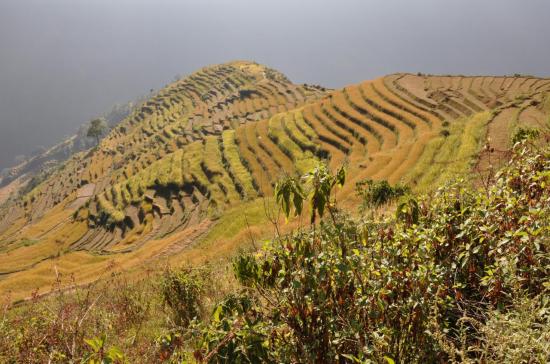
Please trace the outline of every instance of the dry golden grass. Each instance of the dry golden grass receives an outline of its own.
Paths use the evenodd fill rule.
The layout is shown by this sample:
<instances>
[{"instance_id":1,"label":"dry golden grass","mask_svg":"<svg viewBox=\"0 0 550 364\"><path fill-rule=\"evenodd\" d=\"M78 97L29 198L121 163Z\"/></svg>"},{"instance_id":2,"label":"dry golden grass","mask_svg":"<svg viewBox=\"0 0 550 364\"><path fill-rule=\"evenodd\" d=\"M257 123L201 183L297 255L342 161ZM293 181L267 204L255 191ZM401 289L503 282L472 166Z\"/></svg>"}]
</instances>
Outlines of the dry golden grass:
<instances>
[{"instance_id":1,"label":"dry golden grass","mask_svg":"<svg viewBox=\"0 0 550 364\"><path fill-rule=\"evenodd\" d=\"M410 140L414 135L414 131L410 124L415 126L417 125L404 118L408 122L405 122L393 116L392 114L400 115L400 111L395 109L390 105L384 105L385 101L379 97L372 87L372 82L364 83L360 86L362 91L360 95L362 98L359 102L364 99L370 100L376 107L372 109L372 113L395 127L395 130L400 140L405 141ZM363 105L367 108L364 102Z\"/></svg>"},{"instance_id":2,"label":"dry golden grass","mask_svg":"<svg viewBox=\"0 0 550 364\"><path fill-rule=\"evenodd\" d=\"M414 123L417 119L420 120L416 125L419 130L422 128L428 128L431 126L436 126L441 124L441 120L430 113L428 113L403 99L399 97L387 88L386 84L387 80L384 78L380 78L372 82L372 85L385 101L386 100L400 110L402 110L402 115L408 120Z\"/></svg>"},{"instance_id":3,"label":"dry golden grass","mask_svg":"<svg viewBox=\"0 0 550 364\"><path fill-rule=\"evenodd\" d=\"M87 233L89 210L80 210L78 222L71 221L75 209L68 208L76 197L74 193L53 208L48 207L57 192L48 190L48 184L41 185L34 196L47 213L30 225L25 219L16 220L10 228L0 233L0 241L8 252L0 254L1 272L24 270L0 277L0 292L11 291L16 299L28 297L37 288L44 293L55 280L56 274L73 275L76 282L87 283L113 272L141 275L152 262L160 263L199 265L214 261L226 262L239 249L261 244L277 232L264 210L274 211L273 201L259 198L242 202L233 182L242 186L248 198L256 198L255 182L269 198L273 183L284 173L306 172L316 161L310 150L321 150L330 152L329 166L335 169L344 163L348 164L348 182L336 195L341 207L353 213L360 202L355 193L355 183L366 178L386 179L393 184L403 180L416 190L425 191L446 180L468 173L485 136L484 124L488 119L488 113L479 113L470 118L445 120L449 116L437 107L429 92L452 90L453 106L488 108L481 101L503 94L502 101L546 84L537 80L522 78L441 77L398 75L348 87L346 92L336 91L323 100L308 105L300 104L311 92L267 79L265 67L245 62L236 62L231 66L242 71L224 86L208 68L195 74L193 83L178 82L159 92L151 112L134 116L122 123L127 132L111 134L90 157L80 156L55 175L54 189L63 189L62 180L80 176L97 186L114 209L121 212L131 203L143 208L145 194L160 186L194 184L204 188L200 195L218 203L215 223L205 225L200 234L196 230L211 214L206 209L196 214L191 225L163 238L153 238L158 228L168 220L153 216L152 206L147 206L144 222L130 231L103 255L71 251L69 246ZM235 93L239 87L246 88L250 79L257 79L259 83L253 96L218 106L204 103L200 96L212 89L217 93L211 99L220 98L225 87ZM497 126L510 116L511 108L505 108L489 128L488 134L493 140L509 138L509 130ZM307 216L293 219L286 225L280 215L276 220L281 234L307 222ZM200 133L205 130L212 133L217 122L237 129L223 132L224 150L219 145L221 133L209 137ZM526 107L518 120L542 119L548 113ZM184 83L188 86L184 100L171 102L168 95ZM233 119L226 118L248 114L252 119L282 111L268 120L252 121ZM397 78L410 95L390 85ZM452 133L446 138L439 134L443 127ZM182 131L194 135L180 144L186 136L178 134ZM195 234L200 237L194 243L186 240ZM286 110L297 103L298 108L290 112ZM124 249L137 247L134 251L122 253ZM377 119L369 119L361 109Z\"/></svg>"},{"instance_id":4,"label":"dry golden grass","mask_svg":"<svg viewBox=\"0 0 550 364\"><path fill-rule=\"evenodd\" d=\"M375 132L375 138L380 145L380 150L387 150L396 146L398 142L398 133L395 125L390 119L388 115L384 114L364 103L361 96L356 88L350 87L348 89L351 100L357 105L368 112L373 118L377 117L385 123L381 124L375 120L365 117L352 108L345 97L343 93L339 93L333 97L334 105L347 114L357 120L361 121L361 125L364 125ZM355 126L360 128L362 126Z\"/></svg>"}]
</instances>

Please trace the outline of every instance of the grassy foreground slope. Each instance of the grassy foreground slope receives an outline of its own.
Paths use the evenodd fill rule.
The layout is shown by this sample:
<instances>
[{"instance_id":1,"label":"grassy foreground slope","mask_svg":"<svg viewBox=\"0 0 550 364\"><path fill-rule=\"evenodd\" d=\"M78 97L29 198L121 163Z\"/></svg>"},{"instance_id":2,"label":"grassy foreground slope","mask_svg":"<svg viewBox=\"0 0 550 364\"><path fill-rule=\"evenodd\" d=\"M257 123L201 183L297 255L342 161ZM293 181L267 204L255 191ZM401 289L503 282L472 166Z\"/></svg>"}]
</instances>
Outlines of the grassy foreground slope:
<instances>
[{"instance_id":1,"label":"grassy foreground slope","mask_svg":"<svg viewBox=\"0 0 550 364\"><path fill-rule=\"evenodd\" d=\"M278 72L251 62L235 62L206 68L166 87L112 130L97 148L74 156L49 178L30 192L1 206L0 215L0 292L11 292L15 298L27 297L36 289L43 293L52 283L56 274L73 275L78 283L94 280L109 267L124 270L144 266L162 257L195 262L229 253L244 240L248 226L260 237L270 232L269 217L263 212L267 197L272 196L274 183L279 177L307 171L319 161L326 161L332 169L346 162L352 180L338 193L342 206L350 209L359 203L354 193L354 184L367 178L405 183L419 191L426 191L439 183L474 170L481 174L506 154L513 131L521 126L543 125L548 117L550 80L522 77L451 77L396 74L331 92L317 86L295 85ZM487 139L488 150L480 150Z\"/></svg>"},{"instance_id":2,"label":"grassy foreground slope","mask_svg":"<svg viewBox=\"0 0 550 364\"><path fill-rule=\"evenodd\" d=\"M238 254L226 265L212 264L153 272L139 280L113 276L87 287L79 287L69 282L70 293L60 278L54 285L52 296L6 309L0 317L0 362L55 363L77 362L92 363L379 363L547 363L550 355L550 150L547 144L524 140L515 144L506 166L490 179L490 184L476 187L464 180L447 184L427 198L411 195L403 196L396 206L385 206L397 213L385 218L370 213L352 217L332 199L324 218L309 228L304 227ZM320 180L310 176L302 181L293 180L306 190L318 188ZM314 171L322 180L334 181L335 177L321 167ZM320 193L326 197L332 194L329 188Z\"/></svg>"}]
</instances>

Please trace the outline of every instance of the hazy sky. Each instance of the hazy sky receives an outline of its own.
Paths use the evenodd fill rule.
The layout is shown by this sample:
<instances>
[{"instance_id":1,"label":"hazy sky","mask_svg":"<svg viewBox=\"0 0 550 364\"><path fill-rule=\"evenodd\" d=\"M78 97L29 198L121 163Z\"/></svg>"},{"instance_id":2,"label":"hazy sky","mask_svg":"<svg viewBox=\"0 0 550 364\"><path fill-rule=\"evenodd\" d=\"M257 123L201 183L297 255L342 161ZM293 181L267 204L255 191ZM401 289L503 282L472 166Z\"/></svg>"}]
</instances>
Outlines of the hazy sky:
<instances>
[{"instance_id":1,"label":"hazy sky","mask_svg":"<svg viewBox=\"0 0 550 364\"><path fill-rule=\"evenodd\" d=\"M48 145L75 131L77 125L104 112L117 102L125 102L168 83L178 74L185 75L202 66L237 59L253 60L277 68L296 82L317 83L332 87L337 87L397 71L474 74L501 74L522 73L550 77L550 0L424 0L333 0L33 0L0 0L0 168L12 163L15 154L26 154L39 145Z\"/></svg>"}]
</instances>

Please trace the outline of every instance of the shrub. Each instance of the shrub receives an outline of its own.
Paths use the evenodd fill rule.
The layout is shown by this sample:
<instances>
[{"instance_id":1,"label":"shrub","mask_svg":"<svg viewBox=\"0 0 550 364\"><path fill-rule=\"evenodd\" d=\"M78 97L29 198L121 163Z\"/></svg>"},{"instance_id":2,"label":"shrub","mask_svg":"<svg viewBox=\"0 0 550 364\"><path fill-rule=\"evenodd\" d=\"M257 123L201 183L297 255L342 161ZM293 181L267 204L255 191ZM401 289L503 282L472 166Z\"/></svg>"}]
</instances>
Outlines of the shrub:
<instances>
[{"instance_id":1,"label":"shrub","mask_svg":"<svg viewBox=\"0 0 550 364\"><path fill-rule=\"evenodd\" d=\"M495 177L493 186L478 190L462 182L444 186L428 199L406 195L397 202L396 217L378 221L367 216L354 218L341 214L331 197L334 187L346 181L343 168L335 176L322 165L301 179L287 179L277 185L278 202L288 207L283 210L287 216L308 206L319 219L311 230L300 229L268 243L263 251L238 256L233 261L233 273L242 286L227 290L226 281L232 278L226 275L222 284L197 270L168 270L143 282L160 280L160 284L129 283L115 278L84 287L58 285L49 297L20 303L18 307L0 311L0 362L55 363L96 361L163 362L253 363L308 362L336 363L355 362L417 363L466 362L547 362L549 354L550 222L550 148L521 140L514 145L510 162ZM207 293L212 302L211 316L205 317L206 303L201 297ZM381 195L387 196L388 186L381 184ZM324 208L332 215L330 219L322 219Z\"/></svg>"},{"instance_id":2,"label":"shrub","mask_svg":"<svg viewBox=\"0 0 550 364\"><path fill-rule=\"evenodd\" d=\"M201 310L199 299L202 287L197 276L192 274L191 271L185 269L177 271L167 269L164 274L161 283L161 289L164 303L171 311L174 322L176 325L184 328L188 327L192 321L199 317Z\"/></svg>"},{"instance_id":3,"label":"shrub","mask_svg":"<svg viewBox=\"0 0 550 364\"><path fill-rule=\"evenodd\" d=\"M106 336L102 335L101 337L97 337L92 339L85 339L86 344L91 348L91 352L85 355L84 363L95 364L108 364L123 363L125 362L124 355L117 346L106 347Z\"/></svg>"},{"instance_id":4,"label":"shrub","mask_svg":"<svg viewBox=\"0 0 550 364\"><path fill-rule=\"evenodd\" d=\"M537 336L545 334L546 312L543 305L525 321L519 312L528 313L512 299L517 292L522 292L531 303L545 296L550 274L550 172L550 151L536 152L520 142L515 148L511 164L498 174L494 187L486 191L477 191L459 184L441 188L429 204L408 197L398 205L398 220L378 223L368 219L359 221L339 215L332 222L321 221L320 226L310 231L298 231L274 241L261 255L239 257L234 264L235 276L250 290L244 292L254 305L233 315L229 321L234 324L221 329L216 322L205 331L217 333L210 343L210 355L205 356L212 361L238 357L251 348L250 341L265 339L262 361L279 362L429 362L487 360L491 361L544 358L548 346ZM506 344L516 348L516 352L507 351L497 342L500 330ZM519 352L521 343L534 352Z\"/></svg>"},{"instance_id":5,"label":"shrub","mask_svg":"<svg viewBox=\"0 0 550 364\"><path fill-rule=\"evenodd\" d=\"M73 281L66 285L59 280L48 296L40 298L36 295L29 302L22 302L6 311L0 311L0 363L95 363L124 363L123 353L133 350L133 358L139 352L139 361L131 360L129 362L151 362L151 347L143 328L153 320L151 313L156 301L156 297L152 290L152 285L143 281L129 283L123 280L111 279L84 287L75 286Z\"/></svg>"},{"instance_id":6,"label":"shrub","mask_svg":"<svg viewBox=\"0 0 550 364\"><path fill-rule=\"evenodd\" d=\"M367 179L356 183L356 191L362 200L362 209L365 210L374 207L379 207L392 201L410 192L408 187L400 185L391 186L386 180L376 181L369 179Z\"/></svg>"},{"instance_id":7,"label":"shrub","mask_svg":"<svg viewBox=\"0 0 550 364\"><path fill-rule=\"evenodd\" d=\"M203 328L199 343L194 353L194 358L200 362L209 363L260 363L271 362L267 343L269 339L263 317L258 310L258 303L249 294L230 294L213 310L210 325Z\"/></svg>"},{"instance_id":8,"label":"shrub","mask_svg":"<svg viewBox=\"0 0 550 364\"><path fill-rule=\"evenodd\" d=\"M520 127L515 133L512 138L512 143L514 144L525 140L532 139L536 139L540 134L539 130L530 128L526 128Z\"/></svg>"}]
</instances>

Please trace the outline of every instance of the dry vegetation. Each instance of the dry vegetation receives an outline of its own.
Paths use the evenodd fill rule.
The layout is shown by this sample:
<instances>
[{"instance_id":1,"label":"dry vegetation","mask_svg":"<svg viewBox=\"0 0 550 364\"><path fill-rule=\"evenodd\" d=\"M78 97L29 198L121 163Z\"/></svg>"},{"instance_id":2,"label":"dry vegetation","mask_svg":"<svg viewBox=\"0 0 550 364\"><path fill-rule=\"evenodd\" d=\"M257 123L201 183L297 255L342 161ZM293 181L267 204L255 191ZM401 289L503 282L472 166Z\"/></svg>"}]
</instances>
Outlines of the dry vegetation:
<instances>
[{"instance_id":1,"label":"dry vegetation","mask_svg":"<svg viewBox=\"0 0 550 364\"><path fill-rule=\"evenodd\" d=\"M349 181L336 195L341 207L353 212L361 202L355 192L355 183L368 179L404 183L417 192L427 192L451 179L468 176L485 178L495 165L507 159L511 136L521 127L546 127L550 110L550 80L522 77L475 77L396 74L333 91L311 85L295 85L277 71L249 62L234 62L205 68L160 90L111 131L96 148L75 155L29 192L0 206L0 292L13 302L49 292L60 276L73 278L77 284L88 284L103 276L107 270L141 278L152 262L170 261L174 265L202 266L211 262L224 266L231 255L254 242L258 245L266 238L273 236L277 212L271 198L275 182L282 177L305 173L320 161L326 161L332 170L346 163ZM286 232L297 226L305 219L295 219L280 229ZM92 191L84 196L79 191Z\"/></svg>"},{"instance_id":2,"label":"dry vegetation","mask_svg":"<svg viewBox=\"0 0 550 364\"><path fill-rule=\"evenodd\" d=\"M308 228L297 219L283 223L274 205L248 202L228 211L208 233L200 247L186 249L187 264L174 269L153 258L146 259L148 268L119 274L116 264L107 264L99 280L84 286L56 270L56 278L47 297L32 296L30 301L13 304L9 295L0 307L0 362L51 363L77 362L92 363L161 362L172 363L348 362L411 363L441 362L464 363L546 363L550 357L550 321L548 295L550 212L550 151L540 132L516 133L516 142L507 165L491 177L491 185L475 187L465 180L449 183L425 197L414 197L408 188L370 179L357 186L357 197L362 203L362 212L354 218L340 208L334 196L336 186L349 183L342 168L335 176L322 164L300 179L289 176L276 185L276 196L288 218L295 211L318 217ZM256 227L262 212L272 217L279 235L262 246L257 243L262 231ZM249 242L239 250L219 243L225 238L237 238ZM214 250L227 254L224 260L213 254L205 260L205 254ZM395 215L385 217L384 210L396 210Z\"/></svg>"}]
</instances>

